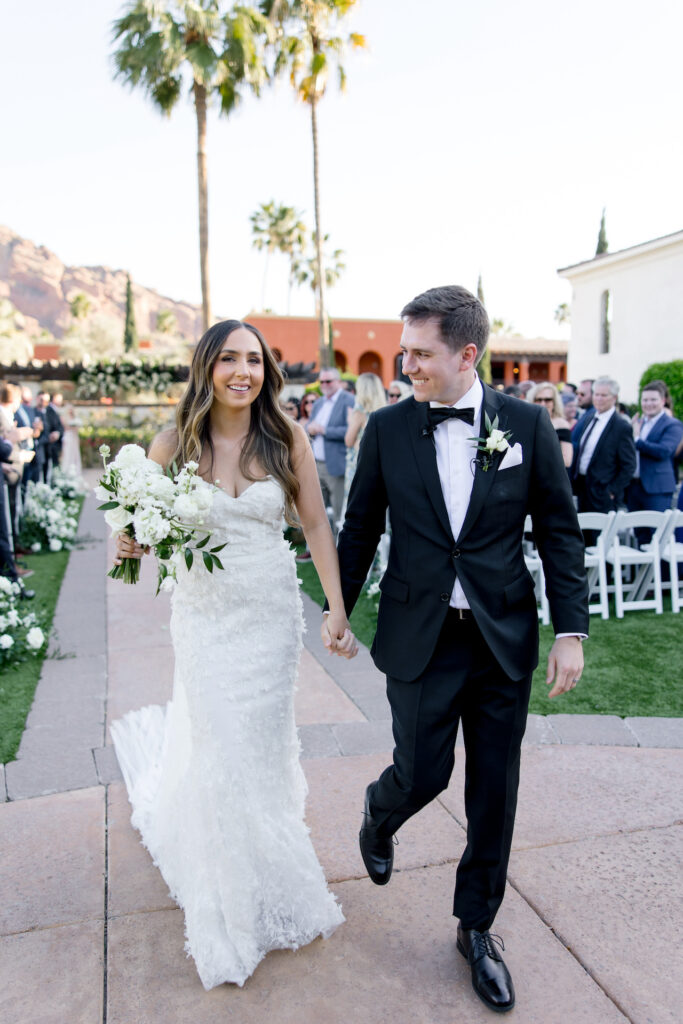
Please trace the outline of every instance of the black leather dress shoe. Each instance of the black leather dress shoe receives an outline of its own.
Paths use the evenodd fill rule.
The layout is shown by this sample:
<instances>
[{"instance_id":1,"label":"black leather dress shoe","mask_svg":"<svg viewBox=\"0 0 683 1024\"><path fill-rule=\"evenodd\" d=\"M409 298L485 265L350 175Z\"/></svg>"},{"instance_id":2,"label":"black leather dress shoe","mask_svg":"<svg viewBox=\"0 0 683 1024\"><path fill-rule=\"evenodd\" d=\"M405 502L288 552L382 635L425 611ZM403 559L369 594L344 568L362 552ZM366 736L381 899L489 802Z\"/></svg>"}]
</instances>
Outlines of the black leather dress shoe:
<instances>
[{"instance_id":1,"label":"black leather dress shoe","mask_svg":"<svg viewBox=\"0 0 683 1024\"><path fill-rule=\"evenodd\" d=\"M385 885L390 879L393 867L394 851L392 837L380 835L369 809L369 786L366 790L362 825L359 834L359 842L361 854L370 879L377 885Z\"/></svg>"},{"instance_id":2,"label":"black leather dress shoe","mask_svg":"<svg viewBox=\"0 0 683 1024\"><path fill-rule=\"evenodd\" d=\"M474 990L481 1000L493 1011L504 1012L511 1010L515 1004L515 995L511 976L495 944L504 949L502 940L486 931L468 930L458 925L457 934L457 948L468 961L472 972L472 983Z\"/></svg>"}]
</instances>

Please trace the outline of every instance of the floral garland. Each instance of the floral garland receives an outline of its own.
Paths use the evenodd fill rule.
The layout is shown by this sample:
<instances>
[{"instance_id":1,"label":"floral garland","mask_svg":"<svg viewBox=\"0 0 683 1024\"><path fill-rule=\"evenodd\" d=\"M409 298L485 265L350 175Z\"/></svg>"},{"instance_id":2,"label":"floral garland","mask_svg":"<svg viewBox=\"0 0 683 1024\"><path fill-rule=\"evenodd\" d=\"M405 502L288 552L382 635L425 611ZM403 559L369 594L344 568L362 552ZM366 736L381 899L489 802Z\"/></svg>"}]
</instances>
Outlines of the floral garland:
<instances>
[{"instance_id":1,"label":"floral garland","mask_svg":"<svg viewBox=\"0 0 683 1024\"><path fill-rule=\"evenodd\" d=\"M47 548L52 552L73 548L77 529L79 509L78 502L65 499L57 488L40 482L31 481L27 487L19 539L22 547L29 548L35 553Z\"/></svg>"},{"instance_id":2,"label":"floral garland","mask_svg":"<svg viewBox=\"0 0 683 1024\"><path fill-rule=\"evenodd\" d=\"M31 612L24 614L19 603L20 599L21 585L10 581L7 577L0 575L0 669L23 660L27 654L37 655L45 643L45 636L41 628L37 625L38 619L35 613Z\"/></svg>"},{"instance_id":3,"label":"floral garland","mask_svg":"<svg viewBox=\"0 0 683 1024\"><path fill-rule=\"evenodd\" d=\"M87 486L85 482L78 472L74 468L63 469L58 466L54 466L50 480L50 485L53 490L57 490L65 500L73 500L84 496L87 492Z\"/></svg>"},{"instance_id":4,"label":"floral garland","mask_svg":"<svg viewBox=\"0 0 683 1024\"><path fill-rule=\"evenodd\" d=\"M76 387L76 398L89 399L101 397L113 397L119 392L139 391L146 392L150 391L158 395L166 394L169 388L175 381L175 367L158 362L131 359L118 362L106 360L81 369L74 376Z\"/></svg>"}]
</instances>

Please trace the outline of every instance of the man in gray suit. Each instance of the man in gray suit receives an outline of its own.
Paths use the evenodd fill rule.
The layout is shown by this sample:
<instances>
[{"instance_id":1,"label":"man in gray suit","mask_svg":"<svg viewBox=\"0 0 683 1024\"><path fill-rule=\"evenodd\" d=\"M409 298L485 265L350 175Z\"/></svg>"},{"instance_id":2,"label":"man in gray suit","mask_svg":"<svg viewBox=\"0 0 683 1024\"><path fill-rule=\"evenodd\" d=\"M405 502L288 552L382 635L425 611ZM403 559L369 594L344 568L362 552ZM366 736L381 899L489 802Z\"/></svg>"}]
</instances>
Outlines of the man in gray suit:
<instances>
[{"instance_id":1,"label":"man in gray suit","mask_svg":"<svg viewBox=\"0 0 683 1024\"><path fill-rule=\"evenodd\" d=\"M334 531L336 536L343 503L346 450L344 439L347 428L348 410L354 406L354 396L342 388L339 370L332 368L322 368L319 379L322 395L313 406L310 419L306 428L312 444L325 504L333 510Z\"/></svg>"}]
</instances>

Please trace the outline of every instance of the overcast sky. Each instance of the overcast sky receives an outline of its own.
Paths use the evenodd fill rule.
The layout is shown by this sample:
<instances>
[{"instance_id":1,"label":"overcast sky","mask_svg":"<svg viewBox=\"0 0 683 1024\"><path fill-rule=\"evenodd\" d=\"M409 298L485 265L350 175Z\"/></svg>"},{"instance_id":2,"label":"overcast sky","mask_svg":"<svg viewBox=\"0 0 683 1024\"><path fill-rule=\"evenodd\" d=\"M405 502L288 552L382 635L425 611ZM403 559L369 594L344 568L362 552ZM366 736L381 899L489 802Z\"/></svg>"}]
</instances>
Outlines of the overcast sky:
<instances>
[{"instance_id":1,"label":"overcast sky","mask_svg":"<svg viewBox=\"0 0 683 1024\"><path fill-rule=\"evenodd\" d=\"M540 0L487 0L466 4L457 0L362 0L348 27L367 35L369 49L347 57L348 89L342 97L332 90L320 105L322 217L333 245L346 251L347 272L328 296L331 316L394 317L419 290L453 281L474 289L481 272L488 310L528 336L561 337L552 311L570 296L570 285L555 276L558 268L593 256L603 205L611 251L683 228L683 148L680 56L683 10L679 0L574 0L569 5ZM136 281L177 299L200 302L197 229L195 118L189 98L166 120L147 99L111 79L111 23L125 5L113 0L16 0L2 6L0 223L53 250L65 263L127 268ZM296 103L285 81L258 100L249 97L230 119L211 115L208 128L211 280L214 313L240 317L261 305L264 257L251 248L249 214L270 198L300 208L313 223L310 122L307 108ZM286 313L286 263L275 256L269 271L266 305ZM313 313L310 288L295 293L291 312Z\"/></svg>"}]
</instances>

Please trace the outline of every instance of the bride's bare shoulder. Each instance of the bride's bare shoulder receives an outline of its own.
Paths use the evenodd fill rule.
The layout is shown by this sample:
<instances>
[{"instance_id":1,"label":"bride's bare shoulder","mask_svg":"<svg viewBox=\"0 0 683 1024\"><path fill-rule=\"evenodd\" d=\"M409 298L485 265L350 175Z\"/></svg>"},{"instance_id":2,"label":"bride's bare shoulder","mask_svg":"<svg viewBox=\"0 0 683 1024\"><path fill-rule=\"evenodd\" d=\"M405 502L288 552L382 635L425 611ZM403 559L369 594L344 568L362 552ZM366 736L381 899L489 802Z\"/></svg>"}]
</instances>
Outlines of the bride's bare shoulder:
<instances>
[{"instance_id":1,"label":"bride's bare shoulder","mask_svg":"<svg viewBox=\"0 0 683 1024\"><path fill-rule=\"evenodd\" d=\"M148 454L149 458L166 468L170 463L178 445L178 434L176 428L169 428L156 436L151 443Z\"/></svg>"}]
</instances>

